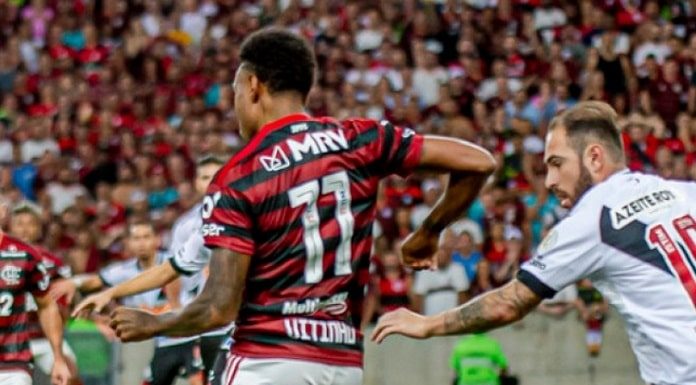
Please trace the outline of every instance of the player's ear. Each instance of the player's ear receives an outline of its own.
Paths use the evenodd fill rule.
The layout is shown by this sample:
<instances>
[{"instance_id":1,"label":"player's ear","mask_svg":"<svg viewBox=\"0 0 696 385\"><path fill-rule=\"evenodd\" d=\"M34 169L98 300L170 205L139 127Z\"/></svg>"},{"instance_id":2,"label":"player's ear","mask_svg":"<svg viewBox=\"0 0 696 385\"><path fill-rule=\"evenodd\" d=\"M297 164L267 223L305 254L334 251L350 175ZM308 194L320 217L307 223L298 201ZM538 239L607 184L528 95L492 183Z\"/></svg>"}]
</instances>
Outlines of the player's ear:
<instances>
[{"instance_id":1,"label":"player's ear","mask_svg":"<svg viewBox=\"0 0 696 385\"><path fill-rule=\"evenodd\" d=\"M256 104L259 100L261 96L261 89L263 85L255 74L250 74L249 81L249 90L252 102Z\"/></svg>"},{"instance_id":2,"label":"player's ear","mask_svg":"<svg viewBox=\"0 0 696 385\"><path fill-rule=\"evenodd\" d=\"M598 144L591 144L586 147L585 155L583 161L587 169L594 173L599 172L602 168L604 166L605 154L604 148Z\"/></svg>"}]
</instances>

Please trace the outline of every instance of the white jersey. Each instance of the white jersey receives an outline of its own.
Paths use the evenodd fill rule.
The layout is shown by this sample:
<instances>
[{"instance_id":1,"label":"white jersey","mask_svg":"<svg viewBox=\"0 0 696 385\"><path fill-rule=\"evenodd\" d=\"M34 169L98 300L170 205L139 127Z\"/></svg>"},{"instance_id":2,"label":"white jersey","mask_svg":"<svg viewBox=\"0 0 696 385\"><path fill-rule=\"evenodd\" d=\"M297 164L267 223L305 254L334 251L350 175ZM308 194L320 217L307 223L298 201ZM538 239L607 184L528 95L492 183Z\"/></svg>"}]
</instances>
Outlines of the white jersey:
<instances>
[{"instance_id":1,"label":"white jersey","mask_svg":"<svg viewBox=\"0 0 696 385\"><path fill-rule=\"evenodd\" d=\"M199 203L182 215L175 223L172 229L172 240L169 252L170 256L169 261L174 269L180 273L181 285L180 299L182 307L193 301L202 290L206 281L205 268L209 263L212 251L205 246L201 230L203 225L201 215L202 203ZM205 336L214 336L227 334L230 328L226 327L202 334Z\"/></svg>"},{"instance_id":2,"label":"white jersey","mask_svg":"<svg viewBox=\"0 0 696 385\"><path fill-rule=\"evenodd\" d=\"M132 258L122 262L113 263L99 271L98 275L104 285L110 287L123 283L139 275L143 270L136 258ZM145 309L155 313L161 313L170 309L169 303L163 290L160 288L125 297L121 299L123 305L129 307ZM174 338L166 337L156 337L155 342L157 347L171 346L181 344L195 339L195 337ZM158 252L156 258L155 264L159 264L166 263L167 258L165 253Z\"/></svg>"},{"instance_id":3,"label":"white jersey","mask_svg":"<svg viewBox=\"0 0 696 385\"><path fill-rule=\"evenodd\" d=\"M673 181L625 170L616 174L586 192L564 220L553 229L539 247L536 256L522 266L518 278L540 296L547 298L584 277L588 277L624 317L632 347L638 359L641 375L646 382L658 385L696 385L696 183Z\"/></svg>"}]
</instances>

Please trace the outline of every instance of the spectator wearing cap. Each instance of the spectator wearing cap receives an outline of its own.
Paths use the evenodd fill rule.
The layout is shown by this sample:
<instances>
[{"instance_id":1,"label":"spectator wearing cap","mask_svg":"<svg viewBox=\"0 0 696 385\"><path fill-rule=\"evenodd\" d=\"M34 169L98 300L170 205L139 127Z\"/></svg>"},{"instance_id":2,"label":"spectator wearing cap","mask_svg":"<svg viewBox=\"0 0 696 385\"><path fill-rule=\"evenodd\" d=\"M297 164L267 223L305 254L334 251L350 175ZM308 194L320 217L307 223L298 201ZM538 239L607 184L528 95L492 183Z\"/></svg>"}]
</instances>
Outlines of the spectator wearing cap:
<instances>
[{"instance_id":1,"label":"spectator wearing cap","mask_svg":"<svg viewBox=\"0 0 696 385\"><path fill-rule=\"evenodd\" d=\"M423 202L413 207L410 213L410 223L412 228L418 228L425 219L432 209L434 205L440 197L442 193L442 184L438 179L432 178L427 178L421 184L421 189L423 198Z\"/></svg>"},{"instance_id":2,"label":"spectator wearing cap","mask_svg":"<svg viewBox=\"0 0 696 385\"><path fill-rule=\"evenodd\" d=\"M420 107L424 109L433 106L438 102L440 94L440 86L449 80L447 72L438 62L438 55L442 50L441 44L436 41L430 40L425 42L418 41L414 43L415 59L416 67L413 73L413 91L418 96Z\"/></svg>"}]
</instances>

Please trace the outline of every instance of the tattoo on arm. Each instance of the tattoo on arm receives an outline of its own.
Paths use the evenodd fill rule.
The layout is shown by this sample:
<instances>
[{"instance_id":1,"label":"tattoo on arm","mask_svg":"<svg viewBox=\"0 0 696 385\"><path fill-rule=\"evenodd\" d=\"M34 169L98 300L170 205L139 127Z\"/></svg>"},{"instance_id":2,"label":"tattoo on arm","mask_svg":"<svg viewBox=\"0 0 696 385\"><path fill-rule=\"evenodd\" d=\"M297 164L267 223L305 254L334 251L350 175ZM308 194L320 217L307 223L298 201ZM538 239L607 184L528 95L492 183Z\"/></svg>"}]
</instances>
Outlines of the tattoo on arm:
<instances>
[{"instance_id":1,"label":"tattoo on arm","mask_svg":"<svg viewBox=\"0 0 696 385\"><path fill-rule=\"evenodd\" d=\"M541 298L534 293L525 285L517 280L513 280L505 286L494 291L490 292L444 314L444 327L443 334L452 334L481 332L509 324L520 319L532 310L541 302Z\"/></svg>"}]
</instances>

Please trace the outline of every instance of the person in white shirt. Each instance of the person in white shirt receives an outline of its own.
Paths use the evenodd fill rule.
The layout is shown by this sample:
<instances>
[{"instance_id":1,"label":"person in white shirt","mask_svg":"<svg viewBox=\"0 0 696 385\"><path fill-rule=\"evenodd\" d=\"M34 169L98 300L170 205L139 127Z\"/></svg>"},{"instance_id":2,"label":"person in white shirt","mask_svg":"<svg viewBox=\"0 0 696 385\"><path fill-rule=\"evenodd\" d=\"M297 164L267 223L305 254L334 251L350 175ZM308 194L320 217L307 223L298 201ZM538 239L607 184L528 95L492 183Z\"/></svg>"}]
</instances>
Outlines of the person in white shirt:
<instances>
[{"instance_id":1,"label":"person in white shirt","mask_svg":"<svg viewBox=\"0 0 696 385\"><path fill-rule=\"evenodd\" d=\"M207 278L206 269L212 252L204 246L202 230L204 231L201 215L201 202L179 217L172 229L172 242L169 249L168 262L157 266L85 299L74 308L72 316L85 316L92 311L99 313L109 303L113 300L137 294L161 287L181 276L180 304L184 306L193 301L203 288ZM226 327L203 334L200 339L202 359L207 381L208 374L215 363L215 358L225 337L230 334L231 327ZM195 189L199 199L203 198L210 180L222 166L224 162L216 157L203 157L197 164Z\"/></svg>"},{"instance_id":2,"label":"person in white shirt","mask_svg":"<svg viewBox=\"0 0 696 385\"><path fill-rule=\"evenodd\" d=\"M442 185L438 179L431 178L425 180L421 185L421 190L423 194L423 202L415 207L411 210L410 219L411 225L414 229L419 227L427 217L442 193Z\"/></svg>"},{"instance_id":3,"label":"person in white shirt","mask_svg":"<svg viewBox=\"0 0 696 385\"><path fill-rule=\"evenodd\" d=\"M450 252L440 252L438 258L438 270L425 270L416 272L413 289L415 300L415 308L425 315L431 315L436 314L463 303L466 301L466 292L469 287L469 283L465 270L460 264L452 263Z\"/></svg>"},{"instance_id":4,"label":"person in white shirt","mask_svg":"<svg viewBox=\"0 0 696 385\"><path fill-rule=\"evenodd\" d=\"M523 264L516 278L505 286L458 307L432 316L422 316L402 309L388 314L380 319L372 337L377 342L394 333L422 339L437 335L479 332L506 325L521 319L546 298L551 298L559 291L583 278L589 278L624 318L631 345L636 355L643 380L654 385L696 385L696 221L696 183L670 180L628 171L614 109L605 103L593 101L580 103L559 115L550 123L546 140L545 159L548 169L546 184L559 198L562 206L572 210L547 236L532 259ZM433 256L419 255L418 267L432 267L435 263Z\"/></svg>"},{"instance_id":5,"label":"person in white shirt","mask_svg":"<svg viewBox=\"0 0 696 385\"><path fill-rule=\"evenodd\" d=\"M32 134L31 138L23 142L20 146L20 152L22 163L29 163L35 158L41 158L47 151L57 156L60 155L60 150L57 142L51 135L50 126L51 128L51 123L50 119L44 118L36 118L39 119L31 123L30 131Z\"/></svg>"},{"instance_id":6,"label":"person in white shirt","mask_svg":"<svg viewBox=\"0 0 696 385\"><path fill-rule=\"evenodd\" d=\"M80 197L86 197L88 193L87 189L81 184L76 181L76 172L69 168L65 167L58 172L58 180L54 182L50 182L46 187L45 192L50 199L51 203L51 212L55 215L60 215L67 209L75 205Z\"/></svg>"}]
</instances>

